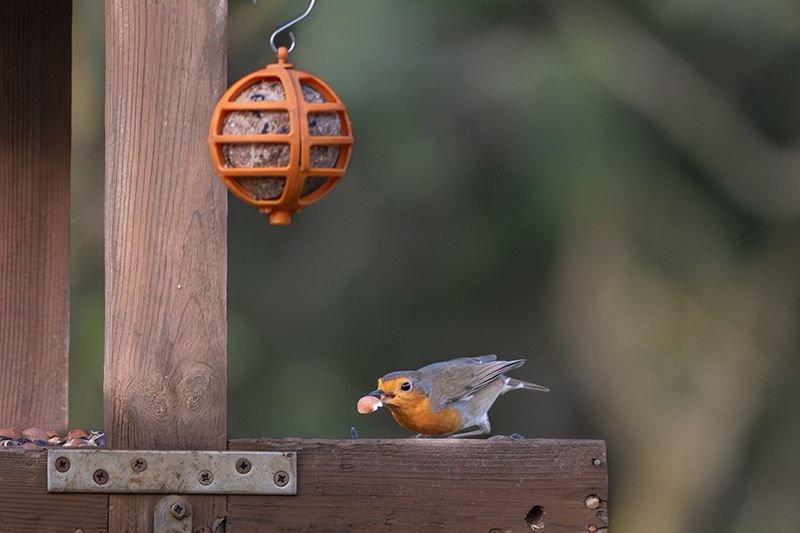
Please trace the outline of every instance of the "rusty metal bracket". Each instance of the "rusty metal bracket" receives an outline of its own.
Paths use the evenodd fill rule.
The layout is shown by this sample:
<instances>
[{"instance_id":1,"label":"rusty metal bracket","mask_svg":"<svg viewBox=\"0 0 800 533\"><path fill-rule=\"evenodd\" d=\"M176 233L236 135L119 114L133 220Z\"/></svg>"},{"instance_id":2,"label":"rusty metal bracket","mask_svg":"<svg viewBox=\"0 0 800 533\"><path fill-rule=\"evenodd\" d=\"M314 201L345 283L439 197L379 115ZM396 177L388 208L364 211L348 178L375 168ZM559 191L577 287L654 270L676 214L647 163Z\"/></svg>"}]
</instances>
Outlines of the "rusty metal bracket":
<instances>
[{"instance_id":1,"label":"rusty metal bracket","mask_svg":"<svg viewBox=\"0 0 800 533\"><path fill-rule=\"evenodd\" d=\"M171 494L210 494L295 495L297 484L296 452L234 452L212 451L140 451L69 448L48 449L48 492L150 493Z\"/></svg>"},{"instance_id":2,"label":"rusty metal bracket","mask_svg":"<svg viewBox=\"0 0 800 533\"><path fill-rule=\"evenodd\" d=\"M154 533L193 533L193 510L191 504L185 497L177 495L168 495L160 500L154 509Z\"/></svg>"}]
</instances>

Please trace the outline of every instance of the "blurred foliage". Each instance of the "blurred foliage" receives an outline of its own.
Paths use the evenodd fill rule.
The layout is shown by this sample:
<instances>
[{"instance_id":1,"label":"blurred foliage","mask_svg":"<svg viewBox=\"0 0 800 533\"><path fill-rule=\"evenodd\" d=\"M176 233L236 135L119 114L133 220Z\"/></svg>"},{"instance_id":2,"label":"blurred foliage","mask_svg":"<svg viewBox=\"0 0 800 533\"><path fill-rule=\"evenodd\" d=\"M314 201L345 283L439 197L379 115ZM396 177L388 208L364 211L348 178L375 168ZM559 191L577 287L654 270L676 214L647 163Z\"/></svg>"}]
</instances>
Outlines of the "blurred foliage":
<instances>
[{"instance_id":1,"label":"blurred foliage","mask_svg":"<svg viewBox=\"0 0 800 533\"><path fill-rule=\"evenodd\" d=\"M500 398L491 414L494 433L551 438L603 438L609 446L612 527L619 532L794 531L800 515L800 466L795 454L800 406L797 328L800 223L800 5L794 0L339 0L320 3L294 30L298 42L290 61L327 82L348 106L356 138L349 174L326 199L295 216L288 228L270 227L266 217L231 197L229 231L229 437L300 437L348 438L351 425L365 438L409 436L386 412L358 416L354 403L385 373L455 357L490 353L529 361L512 375L551 387L548 395L515 393ZM75 0L71 426L95 429L102 425L103 295L103 69L102 2ZM230 0L229 5L229 83L275 60L267 40L274 29L302 12L305 2Z\"/></svg>"}]
</instances>

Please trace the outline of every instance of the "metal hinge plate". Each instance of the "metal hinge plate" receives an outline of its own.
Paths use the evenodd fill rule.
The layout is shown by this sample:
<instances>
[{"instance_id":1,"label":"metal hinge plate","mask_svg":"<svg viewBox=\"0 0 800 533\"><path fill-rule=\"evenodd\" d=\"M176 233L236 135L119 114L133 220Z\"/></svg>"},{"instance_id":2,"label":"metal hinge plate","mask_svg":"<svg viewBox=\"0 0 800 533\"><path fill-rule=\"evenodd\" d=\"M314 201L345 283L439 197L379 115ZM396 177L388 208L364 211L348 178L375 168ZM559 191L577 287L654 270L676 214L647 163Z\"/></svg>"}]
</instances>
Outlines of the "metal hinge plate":
<instances>
[{"instance_id":1,"label":"metal hinge plate","mask_svg":"<svg viewBox=\"0 0 800 533\"><path fill-rule=\"evenodd\" d=\"M48 492L142 493L288 495L296 495L296 452L236 452L214 451L140 451L68 448L48 449Z\"/></svg>"}]
</instances>

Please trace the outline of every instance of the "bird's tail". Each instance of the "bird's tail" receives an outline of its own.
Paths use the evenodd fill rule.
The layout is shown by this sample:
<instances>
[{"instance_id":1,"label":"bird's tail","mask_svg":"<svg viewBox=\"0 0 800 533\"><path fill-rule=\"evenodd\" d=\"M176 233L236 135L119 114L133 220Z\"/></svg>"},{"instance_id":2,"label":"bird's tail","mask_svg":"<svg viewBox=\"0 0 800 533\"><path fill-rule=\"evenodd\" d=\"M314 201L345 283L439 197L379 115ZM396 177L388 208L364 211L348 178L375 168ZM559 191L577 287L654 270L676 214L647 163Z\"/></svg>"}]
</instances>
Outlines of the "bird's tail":
<instances>
[{"instance_id":1,"label":"bird's tail","mask_svg":"<svg viewBox=\"0 0 800 533\"><path fill-rule=\"evenodd\" d=\"M550 390L548 388L543 386L528 382L506 377L506 384L501 394L510 391L508 390L525 389L534 390L543 392L547 392Z\"/></svg>"}]
</instances>

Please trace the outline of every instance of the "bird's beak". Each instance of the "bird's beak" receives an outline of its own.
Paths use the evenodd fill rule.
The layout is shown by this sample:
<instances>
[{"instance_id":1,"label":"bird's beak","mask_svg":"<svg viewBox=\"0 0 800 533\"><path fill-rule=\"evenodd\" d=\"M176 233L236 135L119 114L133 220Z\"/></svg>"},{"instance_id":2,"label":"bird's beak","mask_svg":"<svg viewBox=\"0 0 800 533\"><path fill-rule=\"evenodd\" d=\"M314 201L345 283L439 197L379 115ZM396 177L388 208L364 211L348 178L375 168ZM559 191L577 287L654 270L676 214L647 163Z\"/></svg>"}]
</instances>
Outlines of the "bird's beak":
<instances>
[{"instance_id":1,"label":"bird's beak","mask_svg":"<svg viewBox=\"0 0 800 533\"><path fill-rule=\"evenodd\" d=\"M372 392L367 395L369 396L373 396L383 400L384 396L387 399L391 399L395 396L380 389L377 390Z\"/></svg>"}]
</instances>

